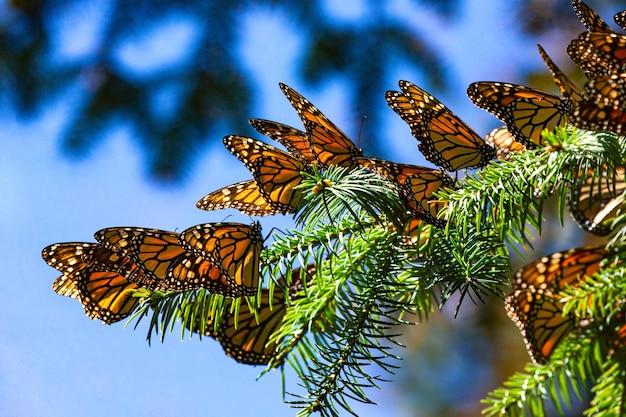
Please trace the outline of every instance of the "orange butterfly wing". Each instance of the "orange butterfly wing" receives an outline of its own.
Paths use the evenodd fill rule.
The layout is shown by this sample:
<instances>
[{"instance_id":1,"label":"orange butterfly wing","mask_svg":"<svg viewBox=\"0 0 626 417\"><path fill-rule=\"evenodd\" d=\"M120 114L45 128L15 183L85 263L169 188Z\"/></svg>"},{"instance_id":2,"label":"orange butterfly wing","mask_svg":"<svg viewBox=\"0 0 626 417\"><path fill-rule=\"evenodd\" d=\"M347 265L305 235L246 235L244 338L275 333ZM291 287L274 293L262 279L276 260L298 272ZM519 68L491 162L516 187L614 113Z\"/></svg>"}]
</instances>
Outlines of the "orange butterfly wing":
<instances>
[{"instance_id":1,"label":"orange butterfly wing","mask_svg":"<svg viewBox=\"0 0 626 417\"><path fill-rule=\"evenodd\" d=\"M568 99L555 96L537 89L514 84L495 82L474 82L468 87L467 94L474 104L493 114L506 124L507 128L516 140L528 148L533 148L537 145L544 144L540 133L545 129L552 130L558 126L566 126L571 110L571 103Z\"/></svg>"},{"instance_id":2,"label":"orange butterfly wing","mask_svg":"<svg viewBox=\"0 0 626 417\"><path fill-rule=\"evenodd\" d=\"M389 106L407 122L414 137L420 141L419 148L424 155L426 159L450 171L484 166L495 157L495 150L484 143L483 139L444 105L434 97L410 82L401 80L399 84L403 94L395 92L386 92L386 98Z\"/></svg>"},{"instance_id":3,"label":"orange butterfly wing","mask_svg":"<svg viewBox=\"0 0 626 417\"><path fill-rule=\"evenodd\" d=\"M400 197L414 216L440 228L445 226L445 221L436 217L443 204L435 201L434 193L442 188L450 188L454 186L453 179L440 170L407 164L401 164L375 158L356 158L360 165L387 179L398 187Z\"/></svg>"},{"instance_id":4,"label":"orange butterfly wing","mask_svg":"<svg viewBox=\"0 0 626 417\"><path fill-rule=\"evenodd\" d=\"M96 239L115 250L118 248L127 249L130 258L154 280L160 283L163 289L178 291L185 291L200 288L204 288L211 292L223 295L227 297L238 297L247 293L245 289L235 283L212 259L187 251L181 242L181 235L177 233L163 230L128 227L116 227L99 230L95 235Z\"/></svg>"},{"instance_id":5,"label":"orange butterfly wing","mask_svg":"<svg viewBox=\"0 0 626 417\"><path fill-rule=\"evenodd\" d=\"M573 9L580 20L589 32L601 32L612 33L613 31L599 15L581 0L572 0Z\"/></svg>"},{"instance_id":6,"label":"orange butterfly wing","mask_svg":"<svg viewBox=\"0 0 626 417\"><path fill-rule=\"evenodd\" d=\"M83 304L85 314L92 319L99 319L108 324L114 323L131 315L141 299L133 296L135 290L144 286L137 283L141 281L146 282L146 278L138 278L144 273L127 258L121 256L102 245L88 243L76 242L56 244L46 247L42 252L42 256L47 263L64 274L53 283L53 289L61 295L68 296L76 299Z\"/></svg>"},{"instance_id":7,"label":"orange butterfly wing","mask_svg":"<svg viewBox=\"0 0 626 417\"><path fill-rule=\"evenodd\" d=\"M603 223L613 218L617 215L617 211L622 208L623 200L617 196L621 196L626 190L626 180L624 168L620 168L616 171L614 176L609 176L605 170L599 175L593 175L593 171L587 174L584 179L579 180L570 187L570 193L568 202L570 211L574 218L583 229L599 236L605 236L611 232L611 228Z\"/></svg>"},{"instance_id":8,"label":"orange butterfly wing","mask_svg":"<svg viewBox=\"0 0 626 417\"><path fill-rule=\"evenodd\" d=\"M362 156L362 150L355 145L346 134L342 131L308 100L287 85L281 83L280 87L283 92L297 112L309 136L310 148L317 161L324 167L332 165L338 165L348 167L355 167L357 164L354 158Z\"/></svg>"},{"instance_id":9,"label":"orange butterfly wing","mask_svg":"<svg viewBox=\"0 0 626 417\"><path fill-rule=\"evenodd\" d=\"M507 313L521 331L531 358L538 363L545 363L559 342L566 337L569 332L574 329L575 324L572 318L563 316L559 292L569 285L577 285L578 281L594 274L599 270L601 262L607 257L608 253L604 247L597 246L574 249L562 252L553 253L525 266L516 272L512 285L514 292L506 298L505 303Z\"/></svg>"},{"instance_id":10,"label":"orange butterfly wing","mask_svg":"<svg viewBox=\"0 0 626 417\"><path fill-rule=\"evenodd\" d=\"M249 216L264 216L277 214L283 212L275 205L268 202L259 188L255 180L245 180L217 190L201 198L196 204L198 208L209 211L221 209L232 208L239 210L240 212Z\"/></svg>"},{"instance_id":11,"label":"orange butterfly wing","mask_svg":"<svg viewBox=\"0 0 626 417\"><path fill-rule=\"evenodd\" d=\"M302 182L301 172L309 172L309 167L293 156L281 150L257 140L240 136L228 136L224 138L224 143L231 153L241 160L251 172L258 187L260 193L269 205L275 210L283 214L295 212L300 205L303 197L301 190L293 188Z\"/></svg>"},{"instance_id":12,"label":"orange butterfly wing","mask_svg":"<svg viewBox=\"0 0 626 417\"><path fill-rule=\"evenodd\" d=\"M583 93L560 69L551 59L543 48L539 44L537 45L540 55L548 67L552 75L554 80L563 96L574 101L579 101L585 98L584 97Z\"/></svg>"},{"instance_id":13,"label":"orange butterfly wing","mask_svg":"<svg viewBox=\"0 0 626 417\"><path fill-rule=\"evenodd\" d=\"M198 255L211 261L222 270L223 274L230 279L235 287L241 289L242 295L252 295L256 294L259 281L260 253L263 243L260 224L256 222L249 226L238 223L213 223L197 225L187 229L181 233L181 240L188 249Z\"/></svg>"},{"instance_id":14,"label":"orange butterfly wing","mask_svg":"<svg viewBox=\"0 0 626 417\"><path fill-rule=\"evenodd\" d=\"M311 145L307 133L301 131L297 129L280 123L262 119L250 119L249 123L260 133L273 139L285 146L291 154L306 164L312 164L316 162L316 158L311 149Z\"/></svg>"},{"instance_id":15,"label":"orange butterfly wing","mask_svg":"<svg viewBox=\"0 0 626 417\"><path fill-rule=\"evenodd\" d=\"M619 134L626 132L626 101L625 97L626 89L626 74L612 74L614 75L603 76L590 80L585 87L585 93L588 98L579 102L575 102L571 122L575 126L584 129L598 131L610 131Z\"/></svg>"},{"instance_id":16,"label":"orange butterfly wing","mask_svg":"<svg viewBox=\"0 0 626 417\"><path fill-rule=\"evenodd\" d=\"M198 316L195 323L194 331L213 338L221 344L227 356L234 358L238 362L253 365L264 365L276 356L277 343L271 336L281 327L286 311L286 300L285 291L288 290L292 294L302 289L301 268L296 268L291 273L291 284L287 290L285 279L281 276L277 281L277 285L271 297L268 289L261 289L260 299L254 299L254 308L250 309L250 304L242 300L237 317L230 309L225 311L218 326L215 326L213 315L209 314L205 317ZM314 267L308 266L305 277L310 278L314 272Z\"/></svg>"},{"instance_id":17,"label":"orange butterfly wing","mask_svg":"<svg viewBox=\"0 0 626 417\"><path fill-rule=\"evenodd\" d=\"M485 143L496 148L496 157L501 160L509 160L513 152L520 152L526 149L521 143L517 142L513 136L504 125L495 129L485 136Z\"/></svg>"}]
</instances>

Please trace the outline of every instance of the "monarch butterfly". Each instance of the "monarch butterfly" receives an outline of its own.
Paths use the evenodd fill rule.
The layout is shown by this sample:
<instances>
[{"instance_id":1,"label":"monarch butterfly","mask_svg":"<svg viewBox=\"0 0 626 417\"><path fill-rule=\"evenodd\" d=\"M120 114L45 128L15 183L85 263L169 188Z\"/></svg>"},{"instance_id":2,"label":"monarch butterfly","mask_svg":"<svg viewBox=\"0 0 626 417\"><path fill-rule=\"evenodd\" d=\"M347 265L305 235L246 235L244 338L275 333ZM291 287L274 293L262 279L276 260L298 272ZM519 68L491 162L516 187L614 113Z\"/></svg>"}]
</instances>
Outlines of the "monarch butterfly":
<instances>
[{"instance_id":1,"label":"monarch butterfly","mask_svg":"<svg viewBox=\"0 0 626 417\"><path fill-rule=\"evenodd\" d=\"M590 80L585 87L586 94L589 94L589 99L595 102L614 109L626 110L626 73L605 76Z\"/></svg>"},{"instance_id":2,"label":"monarch butterfly","mask_svg":"<svg viewBox=\"0 0 626 417\"><path fill-rule=\"evenodd\" d=\"M495 129L485 136L485 143L496 148L496 157L501 160L509 160L513 152L519 152L525 150L525 148L521 143L517 142L508 130L506 126L502 126Z\"/></svg>"},{"instance_id":3,"label":"monarch butterfly","mask_svg":"<svg viewBox=\"0 0 626 417\"><path fill-rule=\"evenodd\" d=\"M572 0L573 9L580 20L589 32L601 32L612 33L613 31L600 16L581 0Z\"/></svg>"},{"instance_id":4,"label":"monarch butterfly","mask_svg":"<svg viewBox=\"0 0 626 417\"><path fill-rule=\"evenodd\" d=\"M506 298L505 303L507 314L519 328L526 344L527 349L533 361L541 364L546 362L556 347L568 334L576 326L573 318L563 316L561 298L558 293L569 285L577 285L579 280L594 274L600 269L601 262L608 256L608 251L604 247L595 246L574 249L553 253L527 265L516 272L512 285L514 291Z\"/></svg>"},{"instance_id":5,"label":"monarch butterfly","mask_svg":"<svg viewBox=\"0 0 626 417\"><path fill-rule=\"evenodd\" d=\"M570 42L567 48L567 52L571 60L583 70L589 78L593 79L608 74L608 70L602 64L598 63L596 54L595 54L591 45L583 39L581 39L586 33L586 32Z\"/></svg>"},{"instance_id":6,"label":"monarch butterfly","mask_svg":"<svg viewBox=\"0 0 626 417\"><path fill-rule=\"evenodd\" d=\"M249 216L263 216L281 213L281 209L270 203L264 197L255 180L245 180L217 190L205 196L196 202L196 206L200 209L208 211L229 208L233 208Z\"/></svg>"},{"instance_id":7,"label":"monarch butterfly","mask_svg":"<svg viewBox=\"0 0 626 417\"><path fill-rule=\"evenodd\" d=\"M528 148L532 148L543 144L541 133L544 129L552 130L558 126L565 126L572 110L570 101L566 98L558 97L543 91L520 85L496 82L474 82L468 87L467 94L474 104L495 115L506 124L507 128L516 140Z\"/></svg>"},{"instance_id":8,"label":"monarch butterfly","mask_svg":"<svg viewBox=\"0 0 626 417\"><path fill-rule=\"evenodd\" d=\"M309 138L311 152L322 167L327 167L331 165L337 165L345 167L356 167L357 165L355 158L363 155L363 152L350 140L348 136L344 133L308 100L287 85L280 83L280 88L295 109L303 123Z\"/></svg>"},{"instance_id":9,"label":"monarch butterfly","mask_svg":"<svg viewBox=\"0 0 626 417\"><path fill-rule=\"evenodd\" d=\"M583 100L584 96L581 90L565 75L551 59L543 48L539 44L537 45L540 55L548 67L552 75L554 80L563 96L573 101L578 101Z\"/></svg>"},{"instance_id":10,"label":"monarch butterfly","mask_svg":"<svg viewBox=\"0 0 626 417\"><path fill-rule=\"evenodd\" d=\"M624 202L622 195L626 188L626 178L624 168L618 168L614 175L609 176L605 170L599 175L595 175L591 172L579 181L572 185L568 202L570 211L575 219L583 229L599 236L604 236L610 233L611 228L603 223L615 217Z\"/></svg>"},{"instance_id":11,"label":"monarch butterfly","mask_svg":"<svg viewBox=\"0 0 626 417\"><path fill-rule=\"evenodd\" d=\"M263 142L242 136L226 136L223 141L228 150L242 161L251 172L258 187L260 193L269 205L275 210L283 214L295 212L300 205L303 197L302 192L294 188L302 182L301 172L310 172L309 166L288 153Z\"/></svg>"},{"instance_id":12,"label":"monarch butterfly","mask_svg":"<svg viewBox=\"0 0 626 417\"><path fill-rule=\"evenodd\" d=\"M626 10L624 10L619 12L614 15L614 20L622 29L626 30Z\"/></svg>"},{"instance_id":13,"label":"monarch butterfly","mask_svg":"<svg viewBox=\"0 0 626 417\"><path fill-rule=\"evenodd\" d=\"M441 202L437 201L434 193L443 188L453 187L454 181L444 172L425 167L395 163L381 159L373 158L357 158L360 165L387 179L398 187L400 197L407 206L412 215L440 228L445 227L446 221L437 217L439 210L445 205Z\"/></svg>"},{"instance_id":14,"label":"monarch butterfly","mask_svg":"<svg viewBox=\"0 0 626 417\"><path fill-rule=\"evenodd\" d=\"M282 144L292 155L299 159L304 163L308 165L315 163L317 160L311 149L311 145L308 134L295 128L276 122L263 119L250 119L249 122L255 130L262 134L271 138Z\"/></svg>"},{"instance_id":15,"label":"monarch butterfly","mask_svg":"<svg viewBox=\"0 0 626 417\"><path fill-rule=\"evenodd\" d=\"M58 294L75 298L83 305L85 313L89 318L98 319L107 324L112 324L129 316L141 300L132 295L137 288L146 286L153 289L158 287L158 282L152 282L144 276L144 272L128 258L120 255L102 245L91 243L73 242L75 243L61 243L48 246L42 250L42 257L48 264L64 274L53 282L53 288Z\"/></svg>"},{"instance_id":16,"label":"monarch butterfly","mask_svg":"<svg viewBox=\"0 0 626 417\"><path fill-rule=\"evenodd\" d=\"M256 286L248 288L245 284L255 285L255 277L251 276L249 282L241 283L229 275L225 269L215 260L187 250L184 246L179 233L162 230L131 227L115 227L103 229L95 233L95 239L115 251L125 251L133 262L142 269L150 280L157 282L165 289L176 291L183 291L204 288L211 292L230 297L238 297L244 295L251 295L256 293Z\"/></svg>"},{"instance_id":17,"label":"monarch butterfly","mask_svg":"<svg viewBox=\"0 0 626 417\"><path fill-rule=\"evenodd\" d=\"M577 39L573 40L568 47L567 51L573 61L591 74L593 79L602 75L622 73L626 71L626 35L614 33L590 32L586 32L579 35Z\"/></svg>"},{"instance_id":18,"label":"monarch butterfly","mask_svg":"<svg viewBox=\"0 0 626 417\"><path fill-rule=\"evenodd\" d=\"M485 144L483 139L444 105L434 97L410 82L402 80L398 82L402 92L387 91L385 95L389 107L408 123L413 136L420 141L418 147L426 159L449 171L456 171L460 169L482 167L495 157L495 152L493 148Z\"/></svg>"},{"instance_id":19,"label":"monarch butterfly","mask_svg":"<svg viewBox=\"0 0 626 417\"><path fill-rule=\"evenodd\" d=\"M284 278L279 278L275 290L271 296L268 289L261 289L260 299L255 299L255 308L251 309L248 303L242 301L237 315L228 310L222 314L220 323L216 326L212 315L198 316L193 326L193 331L213 338L221 344L227 356L234 358L238 362L253 365L261 365L266 364L276 355L277 341L270 338L281 326L286 312L286 287ZM289 291L292 295L301 288L301 267L291 271L292 281ZM309 277L313 275L314 268L310 265L305 274ZM191 306L201 311L199 306Z\"/></svg>"},{"instance_id":20,"label":"monarch butterfly","mask_svg":"<svg viewBox=\"0 0 626 417\"><path fill-rule=\"evenodd\" d=\"M204 259L210 260L221 269L223 275L229 278L229 286L240 289L241 295L254 295L257 291L259 278L260 258L260 253L263 243L260 224L256 222L251 225L247 225L239 223L210 223L197 225L183 231L180 235L181 243L187 248Z\"/></svg>"},{"instance_id":21,"label":"monarch butterfly","mask_svg":"<svg viewBox=\"0 0 626 417\"><path fill-rule=\"evenodd\" d=\"M620 134L626 131L626 103L624 94L626 91L626 75L622 74L602 76L601 78L590 80L586 86L585 91L589 99L574 103L574 108L571 120L572 125L583 129L592 130L605 130Z\"/></svg>"}]
</instances>

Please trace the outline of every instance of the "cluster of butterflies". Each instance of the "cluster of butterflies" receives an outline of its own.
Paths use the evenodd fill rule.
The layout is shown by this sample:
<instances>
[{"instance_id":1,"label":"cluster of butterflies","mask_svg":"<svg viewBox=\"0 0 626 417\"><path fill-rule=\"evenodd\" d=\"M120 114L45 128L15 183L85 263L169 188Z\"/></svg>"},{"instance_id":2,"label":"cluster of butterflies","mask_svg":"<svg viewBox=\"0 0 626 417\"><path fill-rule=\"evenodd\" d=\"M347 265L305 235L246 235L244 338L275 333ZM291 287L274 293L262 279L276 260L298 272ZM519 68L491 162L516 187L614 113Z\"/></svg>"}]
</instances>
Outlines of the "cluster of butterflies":
<instances>
[{"instance_id":1,"label":"cluster of butterflies","mask_svg":"<svg viewBox=\"0 0 626 417\"><path fill-rule=\"evenodd\" d=\"M497 116L506 124L482 138L435 97L408 81L399 81L400 91L390 91L385 94L388 105L407 123L425 158L441 168L436 169L367 157L344 133L307 99L283 83L280 87L302 121L304 130L263 119L253 119L249 122L259 132L284 146L286 151L252 138L234 135L224 137L225 147L249 168L253 178L214 191L197 201L197 208L208 210L234 208L251 217L295 213L302 204L305 191L299 187L306 173L336 165L349 169L365 168L389 180L394 186L409 215L405 233L409 234L423 223L442 228L447 220L438 216L443 204L435 196L436 191L457 186L449 172L482 167L495 158L508 159L511 154L543 145L541 131L570 124L581 128L622 133L626 103L624 95L626 36L613 33L597 14L579 0L573 0L574 9L589 30L569 45L568 54L591 78L582 91L559 70L540 46L540 53L553 75L563 96L557 96L526 86L496 82L477 82L469 86L468 95L475 104ZM82 303L87 316L110 324L129 316L141 300L133 295L137 289L187 291L201 288L232 298L261 294L256 309L243 303L237 318L226 312L219 326L213 326L213 317L200 317L192 330L214 338L220 342L228 355L243 363L264 365L273 357L276 344L269 338L280 325L285 314L287 296L296 293L303 278L315 273L313 265L305 271L293 270L290 279L277 279L283 290L270 295L267 289L260 289L260 253L263 247L260 224L256 222L251 225L236 223L211 223L194 226L179 233L153 229L118 227L104 229L95 233L96 243L73 242L50 245L43 250L44 261L64 274L52 284L57 293L75 298ZM507 300L507 311L522 331L533 359L542 362L574 325L559 313L558 289L596 271L605 254L601 248L586 248L552 255L526 267L516 274L513 293ZM570 207L575 218L586 229L601 236L611 231L602 224L609 206L614 212L618 207L610 202L626 188L623 169L620 184L610 187L593 175L583 178L570 196ZM616 15L616 21L624 28L626 11Z\"/></svg>"}]
</instances>

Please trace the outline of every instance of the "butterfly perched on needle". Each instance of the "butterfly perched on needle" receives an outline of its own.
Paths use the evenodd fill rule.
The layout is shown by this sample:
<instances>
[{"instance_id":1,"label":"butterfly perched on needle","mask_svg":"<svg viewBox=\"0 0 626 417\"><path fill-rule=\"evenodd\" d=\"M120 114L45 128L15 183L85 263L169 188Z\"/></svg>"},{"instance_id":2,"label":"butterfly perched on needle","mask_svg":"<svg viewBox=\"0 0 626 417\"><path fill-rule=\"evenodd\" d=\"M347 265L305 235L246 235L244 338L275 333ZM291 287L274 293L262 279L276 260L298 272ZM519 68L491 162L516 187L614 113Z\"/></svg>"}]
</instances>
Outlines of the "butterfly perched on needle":
<instances>
[{"instance_id":1,"label":"butterfly perched on needle","mask_svg":"<svg viewBox=\"0 0 626 417\"><path fill-rule=\"evenodd\" d=\"M445 172L426 167L398 163L376 158L357 158L358 162L364 167L376 173L394 184L398 189L400 198L414 217L425 221L439 228L445 227L446 221L438 217L438 212L446 205L435 198L434 194L441 189L454 187L454 181Z\"/></svg>"},{"instance_id":2,"label":"butterfly perched on needle","mask_svg":"<svg viewBox=\"0 0 626 417\"><path fill-rule=\"evenodd\" d=\"M526 344L527 349L533 361L541 364L546 363L556 347L576 326L575 318L562 315L563 307L559 293L567 286L577 286L579 281L591 276L600 270L602 261L610 254L603 246L593 246L553 253L527 265L516 272L512 284L513 293L506 298L505 305L507 313L520 330Z\"/></svg>"},{"instance_id":3,"label":"butterfly perched on needle","mask_svg":"<svg viewBox=\"0 0 626 417\"><path fill-rule=\"evenodd\" d=\"M95 239L115 251L123 251L153 280L159 282L168 290L183 291L204 288L211 292L230 297L237 297L256 294L259 275L259 262L258 258L262 245L262 239L258 222L250 226L238 223L210 223L194 226L181 233L162 230L133 227L116 227L103 229L95 233ZM208 230L213 231L193 239L193 249L189 241L196 230ZM224 237L224 241L216 242L220 237Z\"/></svg>"},{"instance_id":4,"label":"butterfly perched on needle","mask_svg":"<svg viewBox=\"0 0 626 417\"><path fill-rule=\"evenodd\" d=\"M270 206L284 214L295 212L301 204L303 196L302 191L294 188L303 181L302 172L311 172L311 167L289 153L257 140L241 136L232 135L224 137L224 144L229 151L244 163L252 174L260 193Z\"/></svg>"},{"instance_id":5,"label":"butterfly perched on needle","mask_svg":"<svg viewBox=\"0 0 626 417\"><path fill-rule=\"evenodd\" d=\"M316 164L323 169L331 165L347 167L357 167L356 157L362 156L362 151L331 121L309 101L290 87L281 83L281 89L297 112L305 128L305 132L284 124L263 119L251 119L250 124L259 132L277 141L287 148L286 152L259 141L249 138L239 141L240 136L228 136L223 140L227 148L241 160L253 174L254 180L243 181L217 190L201 198L196 204L199 209L210 210L234 208L249 216L258 216L295 213L302 200L301 192L293 189L301 180L300 172L311 172L312 165Z\"/></svg>"},{"instance_id":6,"label":"butterfly perched on needle","mask_svg":"<svg viewBox=\"0 0 626 417\"><path fill-rule=\"evenodd\" d=\"M626 130L626 74L614 74L612 75L604 75L589 81L585 87L585 93L588 98L574 103L573 113L571 119L571 124L579 128L596 131L609 131L618 134L623 134Z\"/></svg>"},{"instance_id":7,"label":"butterfly perched on needle","mask_svg":"<svg viewBox=\"0 0 626 417\"><path fill-rule=\"evenodd\" d=\"M143 270L133 263L131 259L114 251L100 244L81 242L52 244L43 249L42 254L43 259L51 266L64 274L53 282L53 288L58 294L74 298L82 304L86 315L93 319L98 319L107 324L111 324L127 317L132 313L140 302L140 298L134 296L135 291L140 288L157 289L161 288L159 281L149 279Z\"/></svg>"},{"instance_id":8,"label":"butterfly perched on needle","mask_svg":"<svg viewBox=\"0 0 626 417\"><path fill-rule=\"evenodd\" d=\"M495 149L485 144L484 140L442 103L424 90L409 82L401 80L399 84L401 92L393 91L386 92L385 96L389 107L401 117L408 124L412 134L420 143L418 147L426 159L449 171L456 171L461 169L482 167L495 157Z\"/></svg>"},{"instance_id":9,"label":"butterfly perched on needle","mask_svg":"<svg viewBox=\"0 0 626 417\"><path fill-rule=\"evenodd\" d=\"M610 226L606 224L618 214L622 207L624 202L623 194L626 190L626 178L625 171L623 167L617 169L611 174L605 170L597 174L591 171L585 176L574 182L570 187L570 193L568 201L571 214L581 227L585 230L599 236L608 235L611 231Z\"/></svg>"},{"instance_id":10,"label":"butterfly perched on needle","mask_svg":"<svg viewBox=\"0 0 626 417\"><path fill-rule=\"evenodd\" d=\"M202 224L191 227L181 232L180 237L182 246L205 259L211 260L233 282L230 284L240 289L243 295L254 295L258 288L260 269L260 255L263 245L263 240L260 223L255 222L250 225L232 222Z\"/></svg>"},{"instance_id":11,"label":"butterfly perched on needle","mask_svg":"<svg viewBox=\"0 0 626 417\"><path fill-rule=\"evenodd\" d=\"M558 126L566 126L573 107L569 99L561 97L533 88L515 84L496 82L474 82L468 87L467 93L472 102L479 107L493 114L506 124L508 130L516 140L526 147L532 149L539 145L543 145L543 140L541 134L544 129L552 130Z\"/></svg>"},{"instance_id":12,"label":"butterfly perched on needle","mask_svg":"<svg viewBox=\"0 0 626 417\"><path fill-rule=\"evenodd\" d=\"M221 316L220 323L215 323L214 317L207 307L199 303L191 303L186 308L197 310L198 314L193 324L192 330L202 335L212 337L221 344L227 356L231 357L240 363L252 365L263 365L268 363L276 356L277 340L271 338L281 326L286 313L287 305L287 293L294 297L302 288L302 282L311 278L315 271L314 266L309 266L304 272L300 267L291 271L291 283L288 285L284 277L280 277L277 281L273 292L266 288L262 289L259 296L249 301L242 300L237 314L230 309L226 309ZM303 272L305 276L304 281L302 277Z\"/></svg>"},{"instance_id":13,"label":"butterfly perched on needle","mask_svg":"<svg viewBox=\"0 0 626 417\"><path fill-rule=\"evenodd\" d=\"M327 167L331 165L336 165L344 167L354 167L358 166L355 159L363 155L363 151L354 144L348 136L331 121L316 107L307 99L290 87L280 82L279 86L289 101L296 111L304 126L309 140L310 150L321 167Z\"/></svg>"}]
</instances>

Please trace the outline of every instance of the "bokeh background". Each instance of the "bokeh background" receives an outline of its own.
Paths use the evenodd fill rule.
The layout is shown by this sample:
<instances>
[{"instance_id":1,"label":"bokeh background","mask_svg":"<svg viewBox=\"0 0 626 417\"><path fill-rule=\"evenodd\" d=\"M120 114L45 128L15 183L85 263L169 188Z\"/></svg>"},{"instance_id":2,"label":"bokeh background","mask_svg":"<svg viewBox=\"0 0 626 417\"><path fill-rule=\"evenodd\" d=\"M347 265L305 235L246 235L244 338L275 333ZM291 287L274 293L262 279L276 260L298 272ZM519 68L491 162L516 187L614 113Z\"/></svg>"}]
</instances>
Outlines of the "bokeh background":
<instances>
[{"instance_id":1,"label":"bokeh background","mask_svg":"<svg viewBox=\"0 0 626 417\"><path fill-rule=\"evenodd\" d=\"M180 231L194 224L224 220L250 222L249 218L233 211L204 212L195 208L197 199L218 188L250 177L246 169L222 147L221 137L235 133L261 138L246 123L253 116L300 126L299 120L277 86L284 81L311 100L370 155L426 166L406 125L385 105L384 91L397 88L398 79L410 80L436 96L482 135L499 125L498 121L466 100L465 89L471 81L506 81L557 91L535 48L538 42L574 80L582 81L565 54L566 43L584 29L575 16L568 0L391 0L325 0L307 2L287 0L196 1L46 0L0 0L0 259L4 273L0 283L0 416L223 416L252 415L293 416L296 412L281 401L283 382L278 371L256 380L262 369L240 365L225 356L214 340L182 339L176 332L149 347L146 341L147 326L102 325L85 317L77 301L55 295L50 286L58 274L43 262L39 251L53 242L93 241L93 232L107 226L138 226ZM519 333L503 312L502 301L491 297L486 304L465 303L455 319L453 302L428 322L407 328L398 354L404 358L395 376L370 396L381 406L354 406L360 416L479 416L480 399L528 361ZM587 238L567 218L563 227L553 215L531 257L585 243ZM619 2L589 0L589 4L609 22ZM260 219L265 231L293 226L287 216ZM286 369L286 390L298 391L296 378Z\"/></svg>"}]
</instances>

